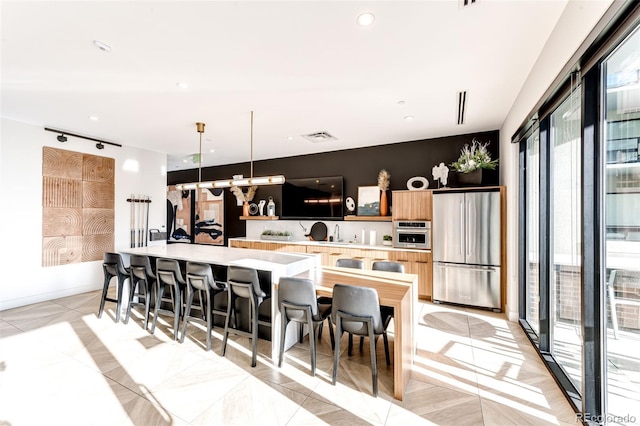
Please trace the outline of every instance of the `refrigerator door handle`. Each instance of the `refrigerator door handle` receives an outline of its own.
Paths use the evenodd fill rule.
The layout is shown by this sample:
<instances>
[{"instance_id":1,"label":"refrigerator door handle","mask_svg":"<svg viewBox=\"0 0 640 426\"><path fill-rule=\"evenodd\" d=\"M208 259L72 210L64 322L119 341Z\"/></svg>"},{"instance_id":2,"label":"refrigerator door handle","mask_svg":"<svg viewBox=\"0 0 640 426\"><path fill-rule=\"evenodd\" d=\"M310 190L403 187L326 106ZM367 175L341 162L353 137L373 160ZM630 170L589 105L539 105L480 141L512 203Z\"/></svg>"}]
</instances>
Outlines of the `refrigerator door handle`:
<instances>
[{"instance_id":1,"label":"refrigerator door handle","mask_svg":"<svg viewBox=\"0 0 640 426\"><path fill-rule=\"evenodd\" d=\"M439 262L434 262L434 266L442 268L453 268L479 272L497 272L496 267L490 266L470 265L462 264L458 264Z\"/></svg>"},{"instance_id":2,"label":"refrigerator door handle","mask_svg":"<svg viewBox=\"0 0 640 426\"><path fill-rule=\"evenodd\" d=\"M466 235L467 235L466 242L466 255L468 258L471 254L471 239L473 235L472 229L471 214L471 202L472 201L468 200L466 202L467 206L467 210L466 223L467 230Z\"/></svg>"},{"instance_id":3,"label":"refrigerator door handle","mask_svg":"<svg viewBox=\"0 0 640 426\"><path fill-rule=\"evenodd\" d=\"M460 255L464 255L463 249L465 244L465 237L464 232L463 232L465 228L464 211L464 201L460 201L459 205L460 209L460 226L459 230L460 238L460 242L459 247Z\"/></svg>"}]
</instances>

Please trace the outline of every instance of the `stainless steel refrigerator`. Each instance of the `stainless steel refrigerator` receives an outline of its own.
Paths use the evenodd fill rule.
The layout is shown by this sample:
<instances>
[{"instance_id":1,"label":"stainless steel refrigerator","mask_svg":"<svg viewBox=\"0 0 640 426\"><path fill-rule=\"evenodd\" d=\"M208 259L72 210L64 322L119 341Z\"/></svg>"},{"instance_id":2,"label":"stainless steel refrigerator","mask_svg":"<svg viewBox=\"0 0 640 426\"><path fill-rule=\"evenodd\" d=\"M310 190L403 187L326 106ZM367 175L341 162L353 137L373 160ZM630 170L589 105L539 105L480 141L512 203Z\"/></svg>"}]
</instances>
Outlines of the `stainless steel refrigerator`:
<instances>
[{"instance_id":1,"label":"stainless steel refrigerator","mask_svg":"<svg viewBox=\"0 0 640 426\"><path fill-rule=\"evenodd\" d=\"M497 311L501 311L501 215L500 192L486 190L467 192L433 192L432 244L433 268L433 302L447 302L493 309Z\"/></svg>"}]
</instances>

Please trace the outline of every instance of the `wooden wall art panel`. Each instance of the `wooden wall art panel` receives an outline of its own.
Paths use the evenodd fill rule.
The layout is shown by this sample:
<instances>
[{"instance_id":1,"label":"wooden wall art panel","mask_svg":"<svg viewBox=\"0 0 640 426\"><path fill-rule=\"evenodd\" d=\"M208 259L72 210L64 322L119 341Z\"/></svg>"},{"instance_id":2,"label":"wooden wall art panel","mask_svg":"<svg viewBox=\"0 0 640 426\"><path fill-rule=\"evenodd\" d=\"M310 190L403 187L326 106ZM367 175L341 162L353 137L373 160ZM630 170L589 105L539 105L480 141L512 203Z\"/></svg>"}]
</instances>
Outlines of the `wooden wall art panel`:
<instances>
[{"instance_id":1,"label":"wooden wall art panel","mask_svg":"<svg viewBox=\"0 0 640 426\"><path fill-rule=\"evenodd\" d=\"M82 181L98 182L113 183L114 182L115 160L111 158L102 157L86 154L84 154L83 159Z\"/></svg>"},{"instance_id":2,"label":"wooden wall art panel","mask_svg":"<svg viewBox=\"0 0 640 426\"><path fill-rule=\"evenodd\" d=\"M85 181L83 183L83 208L93 208L114 209L114 183L89 182Z\"/></svg>"},{"instance_id":3,"label":"wooden wall art panel","mask_svg":"<svg viewBox=\"0 0 640 426\"><path fill-rule=\"evenodd\" d=\"M91 235L97 235L114 234L114 209L87 209L89 208L83 210L83 229L82 233L84 236Z\"/></svg>"},{"instance_id":4,"label":"wooden wall art panel","mask_svg":"<svg viewBox=\"0 0 640 426\"><path fill-rule=\"evenodd\" d=\"M104 253L108 251L113 251L114 243L114 234L108 235L87 235L82 238L82 251L81 262L98 261L103 260Z\"/></svg>"},{"instance_id":5,"label":"wooden wall art panel","mask_svg":"<svg viewBox=\"0 0 640 426\"><path fill-rule=\"evenodd\" d=\"M81 262L82 246L82 236L73 236L69 237L43 237L43 267L55 266Z\"/></svg>"},{"instance_id":6,"label":"wooden wall art panel","mask_svg":"<svg viewBox=\"0 0 640 426\"><path fill-rule=\"evenodd\" d=\"M66 178L52 177L43 176L43 207L63 207L82 208L82 182L79 180L74 180Z\"/></svg>"},{"instance_id":7,"label":"wooden wall art panel","mask_svg":"<svg viewBox=\"0 0 640 426\"><path fill-rule=\"evenodd\" d=\"M56 236L82 236L83 218L83 212L81 208L59 208L43 207L43 237Z\"/></svg>"},{"instance_id":8,"label":"wooden wall art panel","mask_svg":"<svg viewBox=\"0 0 640 426\"><path fill-rule=\"evenodd\" d=\"M71 151L47 147L43 147L43 176L56 177L78 180L82 180L82 170L83 154Z\"/></svg>"},{"instance_id":9,"label":"wooden wall art panel","mask_svg":"<svg viewBox=\"0 0 640 426\"><path fill-rule=\"evenodd\" d=\"M105 251L113 251L115 226L114 218L115 190L114 183L115 159L47 147L43 147L43 244L42 265L46 267L75 263L102 260Z\"/></svg>"}]
</instances>

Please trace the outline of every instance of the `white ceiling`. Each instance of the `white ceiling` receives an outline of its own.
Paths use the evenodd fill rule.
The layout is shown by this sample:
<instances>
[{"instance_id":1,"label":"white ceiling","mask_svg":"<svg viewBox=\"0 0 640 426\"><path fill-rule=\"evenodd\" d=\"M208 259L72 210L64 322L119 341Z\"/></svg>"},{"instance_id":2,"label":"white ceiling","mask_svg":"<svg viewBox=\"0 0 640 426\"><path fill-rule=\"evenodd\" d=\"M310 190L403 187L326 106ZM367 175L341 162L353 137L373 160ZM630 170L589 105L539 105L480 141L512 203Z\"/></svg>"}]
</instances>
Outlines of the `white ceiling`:
<instances>
[{"instance_id":1,"label":"white ceiling","mask_svg":"<svg viewBox=\"0 0 640 426\"><path fill-rule=\"evenodd\" d=\"M200 151L195 122L206 122L203 147L203 166L244 162L250 159L250 111L254 111L254 160L264 159L499 129L566 4L566 0L477 0L476 4L462 9L458 0L369 2L363 1L206 2L168 1L39 2L1 1L1 113L3 117L169 154L168 171L197 167L197 162L182 163L184 158ZM466 90L468 98L464 125L456 125L457 91ZM300 136L325 130L338 138L334 141L313 144ZM369 28L356 25L356 16L363 11L372 11L377 19ZM108 54L94 47L93 40L100 40L113 48ZM179 81L189 82L188 90L177 87Z\"/></svg>"}]
</instances>

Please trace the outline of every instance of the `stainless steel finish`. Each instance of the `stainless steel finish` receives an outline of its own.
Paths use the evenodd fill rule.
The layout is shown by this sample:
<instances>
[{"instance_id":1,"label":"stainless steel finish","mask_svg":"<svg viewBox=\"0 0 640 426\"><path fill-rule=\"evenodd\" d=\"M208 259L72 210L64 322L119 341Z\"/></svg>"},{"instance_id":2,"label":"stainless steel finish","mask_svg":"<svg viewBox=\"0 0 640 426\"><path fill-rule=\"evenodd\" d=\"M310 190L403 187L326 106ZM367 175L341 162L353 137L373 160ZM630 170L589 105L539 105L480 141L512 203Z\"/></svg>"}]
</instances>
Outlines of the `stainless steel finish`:
<instances>
[{"instance_id":1,"label":"stainless steel finish","mask_svg":"<svg viewBox=\"0 0 640 426\"><path fill-rule=\"evenodd\" d=\"M495 191L475 191L469 192L433 193L433 300L450 302L496 309L501 309L500 284L501 234L501 218L500 193Z\"/></svg>"},{"instance_id":2,"label":"stainless steel finish","mask_svg":"<svg viewBox=\"0 0 640 426\"><path fill-rule=\"evenodd\" d=\"M433 279L434 283L433 292L433 300L462 304L501 310L501 299L500 284L501 268L494 266L486 268L439 262L434 262Z\"/></svg>"},{"instance_id":3,"label":"stainless steel finish","mask_svg":"<svg viewBox=\"0 0 640 426\"><path fill-rule=\"evenodd\" d=\"M408 248L431 249L431 221L394 221L394 231L393 246L399 248Z\"/></svg>"}]
</instances>

